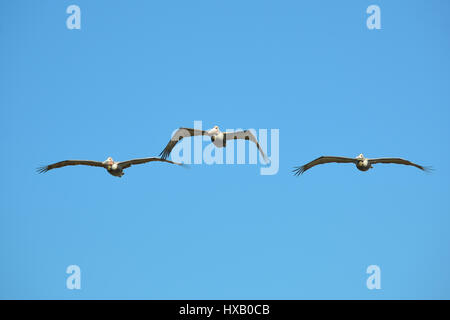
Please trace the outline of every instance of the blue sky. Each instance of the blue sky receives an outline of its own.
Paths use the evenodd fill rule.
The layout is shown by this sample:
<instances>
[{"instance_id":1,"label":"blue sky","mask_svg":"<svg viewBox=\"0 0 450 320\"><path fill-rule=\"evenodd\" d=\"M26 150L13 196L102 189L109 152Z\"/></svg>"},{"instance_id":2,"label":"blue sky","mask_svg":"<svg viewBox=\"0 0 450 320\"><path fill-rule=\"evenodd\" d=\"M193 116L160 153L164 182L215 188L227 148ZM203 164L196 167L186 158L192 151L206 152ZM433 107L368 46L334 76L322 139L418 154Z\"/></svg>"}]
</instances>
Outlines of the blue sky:
<instances>
[{"instance_id":1,"label":"blue sky","mask_svg":"<svg viewBox=\"0 0 450 320\"><path fill-rule=\"evenodd\" d=\"M132 299L413 299L450 298L450 201L449 194L450 82L449 1L170 1L71 1L2 1L0 7L0 122L2 170L0 212L0 298L41 299ZM64 168L41 175L34 173L37 166L71 158L103 160L110 156L118 160L159 155L175 128L193 125L193 121L202 120L204 127L280 129L280 169L277 175L261 176L258 165L192 165L189 170L158 163L129 168L121 180L97 168L81 167ZM407 166L379 165L364 174L351 165L330 164L314 168L299 178L291 176L291 169L322 155L357 156L360 152L369 157L399 156L437 169L430 175ZM381 6L381 30L366 29L366 8L373 3ZM81 290L66 289L66 267L73 264L81 266ZM381 268L381 290L366 289L366 268L373 263ZM73 3L81 7L81 30L66 29L67 7Z\"/></svg>"}]
</instances>

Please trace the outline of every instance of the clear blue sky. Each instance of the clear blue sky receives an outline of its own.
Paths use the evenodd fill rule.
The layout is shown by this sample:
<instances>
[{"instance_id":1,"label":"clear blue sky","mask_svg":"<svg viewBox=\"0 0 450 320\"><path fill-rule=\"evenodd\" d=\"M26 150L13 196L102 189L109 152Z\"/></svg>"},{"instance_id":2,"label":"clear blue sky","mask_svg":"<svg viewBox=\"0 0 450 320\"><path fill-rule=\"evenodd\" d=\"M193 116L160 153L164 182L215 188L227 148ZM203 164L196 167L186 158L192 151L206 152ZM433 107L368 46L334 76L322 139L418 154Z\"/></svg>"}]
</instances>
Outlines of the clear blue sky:
<instances>
[{"instance_id":1,"label":"clear blue sky","mask_svg":"<svg viewBox=\"0 0 450 320\"><path fill-rule=\"evenodd\" d=\"M75 1L2 1L0 7L0 121L2 172L0 187L0 298L77 299L117 298L180 299L271 299L336 298L341 299L450 298L450 177L449 160L450 116L450 2L446 1L188 1ZM118 160L158 155L176 127L193 125L193 120L202 120L205 127L280 129L280 171L274 176L259 175L259 165L193 165L187 170L161 163L129 168L122 179L116 178L97 168L71 167L36 175L35 167L70 158L103 160L110 156ZM290 169L322 155L357 156L360 152L369 157L400 156L437 169L431 175L407 166L379 165L364 174L351 165L332 164L314 168L296 179ZM82 290L66 290L66 267L73 264L81 266ZM366 289L366 268L373 263L381 267L381 291ZM66 29L66 8L73 3L81 6L81 30ZM366 29L366 8L372 4L380 5L382 30Z\"/></svg>"}]
</instances>

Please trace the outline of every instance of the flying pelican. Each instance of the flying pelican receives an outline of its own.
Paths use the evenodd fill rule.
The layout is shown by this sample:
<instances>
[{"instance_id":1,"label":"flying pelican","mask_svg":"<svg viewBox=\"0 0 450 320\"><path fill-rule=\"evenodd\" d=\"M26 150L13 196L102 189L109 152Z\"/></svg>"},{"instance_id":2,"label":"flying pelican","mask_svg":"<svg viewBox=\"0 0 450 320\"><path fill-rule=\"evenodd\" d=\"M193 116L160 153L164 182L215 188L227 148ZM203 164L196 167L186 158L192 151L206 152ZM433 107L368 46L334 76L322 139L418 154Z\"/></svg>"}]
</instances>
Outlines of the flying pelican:
<instances>
[{"instance_id":1,"label":"flying pelican","mask_svg":"<svg viewBox=\"0 0 450 320\"><path fill-rule=\"evenodd\" d=\"M410 165L420 169L424 171L429 171L432 169L429 167L424 167L406 160L399 158L375 158L373 159L365 158L362 153L355 158L340 157L330 156L323 156L316 159L302 166L296 167L293 171L296 176L303 174L307 170L315 166L320 164L331 163L354 163L359 171L366 171L372 168L372 164L381 163L393 163L406 165Z\"/></svg>"},{"instance_id":2,"label":"flying pelican","mask_svg":"<svg viewBox=\"0 0 450 320\"><path fill-rule=\"evenodd\" d=\"M166 159L170 154L172 150L179 141L186 137L197 136L209 136L212 142L216 147L221 148L226 146L226 141L229 140L243 139L251 141L256 144L257 148L261 153L265 161L268 162L267 157L260 146L255 136L248 130L241 131L235 132L221 132L218 126L214 126L213 128L208 131L189 128L179 128L175 133L167 145L164 149L159 155L162 159Z\"/></svg>"},{"instance_id":3,"label":"flying pelican","mask_svg":"<svg viewBox=\"0 0 450 320\"><path fill-rule=\"evenodd\" d=\"M133 165L141 164L149 162L158 161L165 162L173 164L182 165L182 164L159 158L155 157L134 159L126 161L118 162L114 161L110 156L105 161L101 162L97 161L85 160L67 160L55 163L50 165L37 168L37 172L44 173L50 170L67 166L82 165L92 166L105 168L111 175L118 177L122 177L124 174L123 170Z\"/></svg>"}]
</instances>

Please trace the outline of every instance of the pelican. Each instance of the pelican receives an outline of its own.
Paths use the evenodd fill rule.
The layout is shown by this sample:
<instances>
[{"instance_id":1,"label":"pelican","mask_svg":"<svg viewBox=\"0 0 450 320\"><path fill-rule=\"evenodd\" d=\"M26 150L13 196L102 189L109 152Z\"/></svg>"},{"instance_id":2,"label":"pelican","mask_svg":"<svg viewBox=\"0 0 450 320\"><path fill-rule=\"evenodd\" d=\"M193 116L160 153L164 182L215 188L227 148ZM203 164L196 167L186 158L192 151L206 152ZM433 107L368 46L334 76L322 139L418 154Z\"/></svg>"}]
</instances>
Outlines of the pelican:
<instances>
[{"instance_id":1,"label":"pelican","mask_svg":"<svg viewBox=\"0 0 450 320\"><path fill-rule=\"evenodd\" d=\"M268 162L267 157L262 149L259 144L255 136L248 130L241 131L235 132L221 132L218 126L214 126L213 128L208 131L189 128L179 128L175 133L169 142L159 156L163 159L167 159L170 154L172 150L179 141L186 137L195 136L209 136L212 142L215 146L219 148L226 147L226 141L229 140L243 139L251 141L256 144L257 148L261 153L265 161Z\"/></svg>"},{"instance_id":2,"label":"pelican","mask_svg":"<svg viewBox=\"0 0 450 320\"><path fill-rule=\"evenodd\" d=\"M37 168L37 172L44 173L50 170L67 166L82 165L92 166L105 168L108 172L110 174L117 177L122 177L124 174L123 170L133 165L141 164L149 162L158 161L165 162L178 165L182 165L182 164L159 158L155 157L134 159L126 161L118 162L114 161L110 156L105 161L101 162L100 161L82 160L68 160L62 161L49 165Z\"/></svg>"},{"instance_id":3,"label":"pelican","mask_svg":"<svg viewBox=\"0 0 450 320\"><path fill-rule=\"evenodd\" d=\"M293 171L296 176L303 174L307 170L315 166L320 164L331 163L354 163L359 171L367 171L372 168L372 165L378 163L393 163L413 166L424 171L429 171L432 169L429 167L424 167L406 160L399 158L375 158L373 159L365 158L363 154L359 154L356 158L339 157L331 156L323 156L316 159L302 166L295 167Z\"/></svg>"}]
</instances>

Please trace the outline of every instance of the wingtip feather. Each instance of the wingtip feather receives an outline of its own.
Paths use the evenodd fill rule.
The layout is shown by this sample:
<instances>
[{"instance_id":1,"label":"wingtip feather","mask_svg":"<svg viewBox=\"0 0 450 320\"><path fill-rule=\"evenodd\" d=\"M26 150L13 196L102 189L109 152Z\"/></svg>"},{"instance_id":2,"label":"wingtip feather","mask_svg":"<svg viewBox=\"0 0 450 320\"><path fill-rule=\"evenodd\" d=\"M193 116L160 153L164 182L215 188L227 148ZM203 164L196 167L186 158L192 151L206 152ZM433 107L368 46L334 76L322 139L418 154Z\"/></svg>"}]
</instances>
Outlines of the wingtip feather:
<instances>
[{"instance_id":1,"label":"wingtip feather","mask_svg":"<svg viewBox=\"0 0 450 320\"><path fill-rule=\"evenodd\" d=\"M294 173L294 176L299 176L305 172L305 166L301 166L297 167L294 167L294 170L291 171Z\"/></svg>"},{"instance_id":2,"label":"wingtip feather","mask_svg":"<svg viewBox=\"0 0 450 320\"><path fill-rule=\"evenodd\" d=\"M37 168L36 167L36 172L40 174L47 172L49 170L48 166L42 166Z\"/></svg>"}]
</instances>

